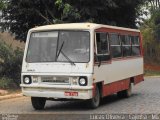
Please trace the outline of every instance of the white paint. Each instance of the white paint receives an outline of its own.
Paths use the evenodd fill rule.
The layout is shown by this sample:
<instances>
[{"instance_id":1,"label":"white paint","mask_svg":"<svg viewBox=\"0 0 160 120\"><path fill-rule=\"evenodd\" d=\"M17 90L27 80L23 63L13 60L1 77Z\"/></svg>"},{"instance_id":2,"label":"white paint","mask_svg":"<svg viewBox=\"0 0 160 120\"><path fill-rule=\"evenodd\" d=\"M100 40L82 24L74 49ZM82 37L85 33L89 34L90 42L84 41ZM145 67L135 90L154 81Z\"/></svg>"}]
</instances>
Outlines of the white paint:
<instances>
[{"instance_id":1,"label":"white paint","mask_svg":"<svg viewBox=\"0 0 160 120\"><path fill-rule=\"evenodd\" d=\"M103 25L88 23L76 23L72 24L62 24L43 26L29 30L26 43L23 60L22 71L22 83L21 85L23 94L29 96L42 97L63 98L87 99L88 99L92 98L93 80L93 76L97 79L93 82L96 82L104 80L105 84L120 80L141 74L143 74L143 58L128 59L119 61L112 61L112 64L101 65L100 67L96 66L94 66L94 30L103 27L111 28L115 29L126 30L130 31L139 32L139 30L125 28ZM90 31L90 61L87 63L75 63L75 65L71 65L70 63L57 62L37 63L27 63L25 59L26 59L26 57L28 46L30 36L32 32L39 31L56 30L60 30L58 29L75 30L85 30ZM28 85L23 84L23 76L25 75L48 76L67 76L72 77L87 76L88 78L88 86L84 87L85 86L73 85L72 82L68 85L54 85L50 84L48 85L44 83L40 83ZM75 91L79 93L79 96L65 96L64 93L66 90L69 91Z\"/></svg>"},{"instance_id":2,"label":"white paint","mask_svg":"<svg viewBox=\"0 0 160 120\"><path fill-rule=\"evenodd\" d=\"M100 67L96 66L94 68L94 74L96 81L94 82L103 81L104 81L104 84L106 84L114 82L128 78L129 78L139 75L143 74L143 58L141 57L137 58L132 58L131 60L131 58L122 60L120 59L116 61L112 61L111 64L102 64Z\"/></svg>"}]
</instances>

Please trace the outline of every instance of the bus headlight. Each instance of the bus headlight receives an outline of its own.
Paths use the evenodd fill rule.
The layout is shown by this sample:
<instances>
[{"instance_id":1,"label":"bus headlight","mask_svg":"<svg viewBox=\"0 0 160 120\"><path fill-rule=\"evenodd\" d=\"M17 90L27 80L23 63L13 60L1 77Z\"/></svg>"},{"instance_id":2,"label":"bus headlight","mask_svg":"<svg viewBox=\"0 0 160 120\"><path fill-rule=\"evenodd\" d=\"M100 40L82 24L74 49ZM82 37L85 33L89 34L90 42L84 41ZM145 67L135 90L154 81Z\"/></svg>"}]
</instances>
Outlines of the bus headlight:
<instances>
[{"instance_id":1,"label":"bus headlight","mask_svg":"<svg viewBox=\"0 0 160 120\"><path fill-rule=\"evenodd\" d=\"M26 84L31 84L31 76L24 76L23 79L23 83Z\"/></svg>"},{"instance_id":2,"label":"bus headlight","mask_svg":"<svg viewBox=\"0 0 160 120\"><path fill-rule=\"evenodd\" d=\"M87 77L80 77L79 80L79 85L82 86L86 86L87 84Z\"/></svg>"}]
</instances>

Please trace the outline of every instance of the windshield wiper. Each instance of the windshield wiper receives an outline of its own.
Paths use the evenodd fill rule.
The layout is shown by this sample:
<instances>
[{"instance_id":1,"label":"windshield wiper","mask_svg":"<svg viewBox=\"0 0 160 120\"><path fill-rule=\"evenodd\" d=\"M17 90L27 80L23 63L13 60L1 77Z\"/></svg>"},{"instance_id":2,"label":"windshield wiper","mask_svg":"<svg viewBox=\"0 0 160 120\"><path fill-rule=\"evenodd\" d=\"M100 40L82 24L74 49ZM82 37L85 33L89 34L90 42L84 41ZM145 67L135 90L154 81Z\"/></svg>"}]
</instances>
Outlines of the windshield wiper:
<instances>
[{"instance_id":1,"label":"windshield wiper","mask_svg":"<svg viewBox=\"0 0 160 120\"><path fill-rule=\"evenodd\" d=\"M67 56L66 56L62 50L64 44L64 40L60 48L56 57L56 62L59 56L61 52L65 58L72 64L70 65L77 65Z\"/></svg>"},{"instance_id":2,"label":"windshield wiper","mask_svg":"<svg viewBox=\"0 0 160 120\"><path fill-rule=\"evenodd\" d=\"M70 65L76 65L69 57L65 55L65 54L61 49L61 52L66 59L72 64Z\"/></svg>"},{"instance_id":3,"label":"windshield wiper","mask_svg":"<svg viewBox=\"0 0 160 120\"><path fill-rule=\"evenodd\" d=\"M56 62L58 58L63 47L64 43L64 40L63 43L62 43L60 48L59 51L56 52L58 52L56 56Z\"/></svg>"}]
</instances>

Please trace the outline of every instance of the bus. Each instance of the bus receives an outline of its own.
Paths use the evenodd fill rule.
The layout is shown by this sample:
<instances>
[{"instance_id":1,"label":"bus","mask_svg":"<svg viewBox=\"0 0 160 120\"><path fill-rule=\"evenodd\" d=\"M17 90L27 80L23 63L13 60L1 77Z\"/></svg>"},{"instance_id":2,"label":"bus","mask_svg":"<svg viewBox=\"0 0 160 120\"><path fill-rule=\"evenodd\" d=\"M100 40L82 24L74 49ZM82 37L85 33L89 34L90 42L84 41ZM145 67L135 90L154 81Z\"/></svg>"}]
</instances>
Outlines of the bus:
<instances>
[{"instance_id":1,"label":"bus","mask_svg":"<svg viewBox=\"0 0 160 120\"><path fill-rule=\"evenodd\" d=\"M24 96L30 96L32 105L34 109L39 110L44 109L47 100L86 100L91 108L97 108L100 104L101 98L110 95L115 94L119 97L130 97L132 92L132 87L137 84L144 80L143 75L143 60L142 39L141 34L139 30L113 26L90 23L70 23L68 24L58 24L41 26L30 29L28 33L26 43L23 60L21 78L21 84L22 92Z\"/></svg>"}]
</instances>

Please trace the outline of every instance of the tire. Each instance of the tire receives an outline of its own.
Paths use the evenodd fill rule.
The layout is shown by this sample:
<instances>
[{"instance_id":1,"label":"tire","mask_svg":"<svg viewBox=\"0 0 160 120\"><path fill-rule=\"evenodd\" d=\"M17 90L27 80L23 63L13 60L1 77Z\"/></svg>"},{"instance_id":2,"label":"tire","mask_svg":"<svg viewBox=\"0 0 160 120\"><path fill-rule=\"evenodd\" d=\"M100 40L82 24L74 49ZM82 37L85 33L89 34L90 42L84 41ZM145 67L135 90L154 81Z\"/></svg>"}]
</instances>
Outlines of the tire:
<instances>
[{"instance_id":1,"label":"tire","mask_svg":"<svg viewBox=\"0 0 160 120\"><path fill-rule=\"evenodd\" d=\"M32 105L35 110L40 110L44 109L45 103L46 103L46 99L45 98L37 97L31 97L31 99Z\"/></svg>"},{"instance_id":2,"label":"tire","mask_svg":"<svg viewBox=\"0 0 160 120\"><path fill-rule=\"evenodd\" d=\"M89 101L89 107L93 109L97 108L100 104L100 92L98 87L96 87L95 96L91 99Z\"/></svg>"},{"instance_id":3,"label":"tire","mask_svg":"<svg viewBox=\"0 0 160 120\"><path fill-rule=\"evenodd\" d=\"M128 89L126 90L121 91L117 93L117 96L120 98L127 98L131 96L132 94L132 88L131 84L130 84Z\"/></svg>"}]
</instances>

